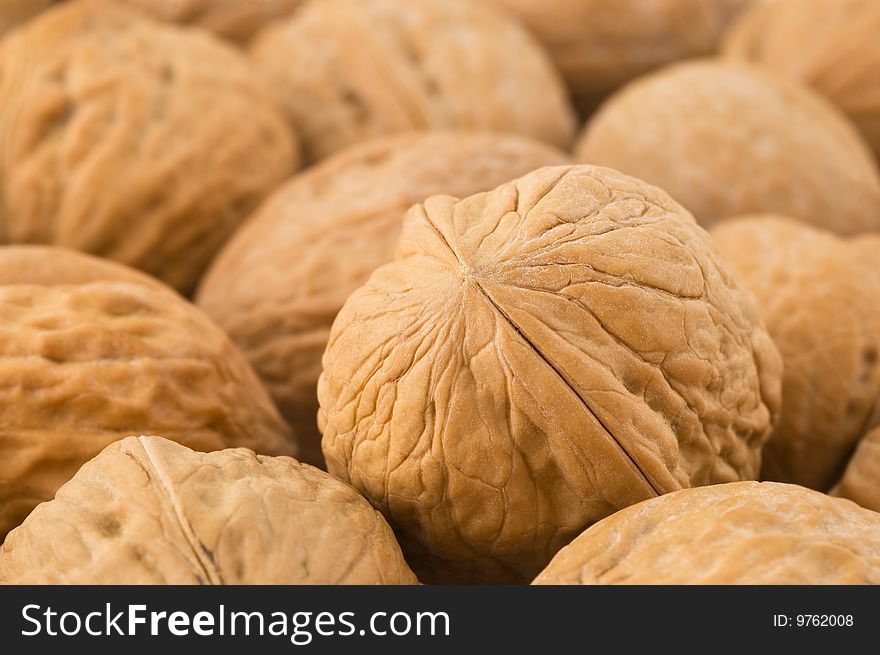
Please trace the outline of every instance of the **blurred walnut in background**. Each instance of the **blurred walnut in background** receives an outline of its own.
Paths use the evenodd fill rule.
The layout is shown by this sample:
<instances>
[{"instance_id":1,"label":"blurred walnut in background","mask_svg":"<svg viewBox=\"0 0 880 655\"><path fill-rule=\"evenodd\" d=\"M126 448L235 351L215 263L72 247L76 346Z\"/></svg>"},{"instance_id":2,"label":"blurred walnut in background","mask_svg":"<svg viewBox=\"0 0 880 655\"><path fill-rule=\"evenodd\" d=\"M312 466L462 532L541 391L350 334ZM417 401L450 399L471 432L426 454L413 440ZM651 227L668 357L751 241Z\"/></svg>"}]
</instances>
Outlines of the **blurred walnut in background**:
<instances>
[{"instance_id":1,"label":"blurred walnut in background","mask_svg":"<svg viewBox=\"0 0 880 655\"><path fill-rule=\"evenodd\" d=\"M236 42L245 43L260 29L271 21L290 14L305 2L303 0L117 0L139 8L163 20L201 27Z\"/></svg>"},{"instance_id":2,"label":"blurred walnut in background","mask_svg":"<svg viewBox=\"0 0 880 655\"><path fill-rule=\"evenodd\" d=\"M0 36L11 29L31 18L57 0L0 0Z\"/></svg>"},{"instance_id":3,"label":"blurred walnut in background","mask_svg":"<svg viewBox=\"0 0 880 655\"><path fill-rule=\"evenodd\" d=\"M509 11L523 22L541 41L563 74L577 106L582 114L589 114L605 96L632 79L676 60L709 54L715 51L723 31L731 21L751 0L479 0Z\"/></svg>"},{"instance_id":4,"label":"blurred walnut in background","mask_svg":"<svg viewBox=\"0 0 880 655\"><path fill-rule=\"evenodd\" d=\"M306 158L313 163L345 147L375 137L409 130L449 128L501 131L533 137L567 149L575 129L574 116L560 77L543 49L516 21L469 0L323 0L309 3L288 19L274 23L256 37L252 50L254 60L270 83L291 124L303 141Z\"/></svg>"},{"instance_id":5,"label":"blurred walnut in background","mask_svg":"<svg viewBox=\"0 0 880 655\"><path fill-rule=\"evenodd\" d=\"M0 49L0 241L59 245L86 251L145 270L185 293L192 291L200 275L222 244L265 194L296 167L296 147L282 117L241 53L204 33L155 22L113 0L77 0L49 9L3 40Z\"/></svg>"},{"instance_id":6,"label":"blurred walnut in background","mask_svg":"<svg viewBox=\"0 0 880 655\"><path fill-rule=\"evenodd\" d=\"M778 73L808 84L831 101L853 121L880 158L880 0L777 0L756 5L735 24L725 41L724 52L731 57L747 60L767 67Z\"/></svg>"}]
</instances>

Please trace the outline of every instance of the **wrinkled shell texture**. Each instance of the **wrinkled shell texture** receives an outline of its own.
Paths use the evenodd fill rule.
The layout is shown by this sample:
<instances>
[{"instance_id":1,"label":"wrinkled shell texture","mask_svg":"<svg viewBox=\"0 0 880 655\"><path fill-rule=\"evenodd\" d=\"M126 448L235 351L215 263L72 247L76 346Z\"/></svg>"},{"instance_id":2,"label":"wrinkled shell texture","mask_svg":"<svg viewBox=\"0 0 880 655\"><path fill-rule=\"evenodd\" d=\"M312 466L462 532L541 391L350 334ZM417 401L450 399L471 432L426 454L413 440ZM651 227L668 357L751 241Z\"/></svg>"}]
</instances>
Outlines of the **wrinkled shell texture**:
<instances>
[{"instance_id":1,"label":"wrinkled shell texture","mask_svg":"<svg viewBox=\"0 0 880 655\"><path fill-rule=\"evenodd\" d=\"M880 427L861 440L846 469L841 479L831 492L834 495L849 499L868 509L880 512Z\"/></svg>"},{"instance_id":2,"label":"wrinkled shell texture","mask_svg":"<svg viewBox=\"0 0 880 655\"><path fill-rule=\"evenodd\" d=\"M291 434L244 356L202 312L166 289L123 281L106 280L80 284L58 285L9 284L0 286L0 537L16 525L39 503L49 499L83 464L111 442L131 434L160 433L196 449L213 450L239 445L266 454L296 454Z\"/></svg>"},{"instance_id":3,"label":"wrinkled shell texture","mask_svg":"<svg viewBox=\"0 0 880 655\"><path fill-rule=\"evenodd\" d=\"M254 40L253 55L302 139L306 157L313 162L345 147L369 138L409 130L446 128L479 129L525 134L564 148L569 146L576 125L561 79L547 56L520 24L472 2L461 0L324 0L306 5L291 18L268 28Z\"/></svg>"},{"instance_id":4,"label":"wrinkled shell texture","mask_svg":"<svg viewBox=\"0 0 880 655\"><path fill-rule=\"evenodd\" d=\"M352 484L388 516L422 581L530 581L560 548L592 522L638 501L684 487L753 477L779 404L781 363L748 295L690 215L662 191L606 168L547 167L491 191L462 200L438 195L409 210L393 262L377 270L366 285L351 296L333 325L318 390L324 451L329 471Z\"/></svg>"},{"instance_id":5,"label":"wrinkled shell texture","mask_svg":"<svg viewBox=\"0 0 880 655\"><path fill-rule=\"evenodd\" d=\"M295 149L284 121L243 56L209 35L155 22L113 1L79 0L52 8L3 41L0 52L0 241L62 245L102 256L145 270L184 292L190 292L211 258L258 201L295 167Z\"/></svg>"},{"instance_id":6,"label":"wrinkled shell texture","mask_svg":"<svg viewBox=\"0 0 880 655\"><path fill-rule=\"evenodd\" d=\"M0 4L0 35L1 35L29 19L54 2L54 0L3 0Z\"/></svg>"},{"instance_id":7,"label":"wrinkled shell texture","mask_svg":"<svg viewBox=\"0 0 880 655\"><path fill-rule=\"evenodd\" d=\"M295 427L303 448L299 459L316 465L323 463L316 421L318 408L316 388L331 324L349 295L367 281L373 270L391 260L407 208L438 192L463 197L489 189L542 166L566 163L567 157L550 147L523 137L479 133L433 132L389 137L345 150L283 186L232 239L207 274L198 294L198 304L233 337L267 385L282 413Z\"/></svg>"},{"instance_id":8,"label":"wrinkled shell texture","mask_svg":"<svg viewBox=\"0 0 880 655\"><path fill-rule=\"evenodd\" d=\"M628 508L591 527L560 552L534 582L542 584L880 584L880 514L862 509L850 502L793 485L765 482L741 482L679 491Z\"/></svg>"},{"instance_id":9,"label":"wrinkled shell texture","mask_svg":"<svg viewBox=\"0 0 880 655\"><path fill-rule=\"evenodd\" d=\"M578 107L584 114L593 109L605 96L633 78L677 60L711 53L715 50L725 28L750 0L536 0L482 0L488 4L507 10L522 21L542 42L563 74Z\"/></svg>"},{"instance_id":10,"label":"wrinkled shell texture","mask_svg":"<svg viewBox=\"0 0 880 655\"><path fill-rule=\"evenodd\" d=\"M740 273L755 296L767 327L784 360L782 419L765 449L762 478L795 483L825 491L836 481L856 443L869 429L880 424L880 263L876 251L872 263L861 260L851 241L789 219L771 216L755 216L729 221L715 228L711 234L720 252Z\"/></svg>"},{"instance_id":11,"label":"wrinkled shell texture","mask_svg":"<svg viewBox=\"0 0 880 655\"><path fill-rule=\"evenodd\" d=\"M610 99L588 125L576 149L577 159L592 164L608 166L660 186L692 212L704 226L729 217L758 212L773 212L796 216L824 228L847 234L880 229L880 174L870 152L853 127L838 111L809 89L742 64L704 61L674 65L630 84Z\"/></svg>"},{"instance_id":12,"label":"wrinkled shell texture","mask_svg":"<svg viewBox=\"0 0 880 655\"><path fill-rule=\"evenodd\" d=\"M158 437L130 437L109 446L60 489L55 499L38 507L19 528L11 532L0 550L0 582L18 584L401 584L416 582L386 521L349 486L316 469L286 457L264 457L242 448L203 454Z\"/></svg>"},{"instance_id":13,"label":"wrinkled shell texture","mask_svg":"<svg viewBox=\"0 0 880 655\"><path fill-rule=\"evenodd\" d=\"M233 41L242 43L246 42L261 28L271 21L290 14L302 4L304 0L122 0L127 3L164 20L201 27Z\"/></svg>"},{"instance_id":14,"label":"wrinkled shell texture","mask_svg":"<svg viewBox=\"0 0 880 655\"><path fill-rule=\"evenodd\" d=\"M877 0L779 0L757 6L738 21L726 39L724 50L727 55L764 65L779 73L805 82L824 95L855 123L876 154L880 155L880 40L880 4Z\"/></svg>"}]
</instances>

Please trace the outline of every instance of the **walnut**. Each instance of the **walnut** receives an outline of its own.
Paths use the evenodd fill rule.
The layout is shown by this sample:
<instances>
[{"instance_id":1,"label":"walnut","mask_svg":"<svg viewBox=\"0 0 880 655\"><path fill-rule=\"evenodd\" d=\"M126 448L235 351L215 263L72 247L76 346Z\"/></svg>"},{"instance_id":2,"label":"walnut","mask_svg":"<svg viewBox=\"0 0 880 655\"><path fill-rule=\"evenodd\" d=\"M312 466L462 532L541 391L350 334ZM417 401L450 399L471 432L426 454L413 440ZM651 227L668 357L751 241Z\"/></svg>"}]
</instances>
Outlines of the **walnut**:
<instances>
[{"instance_id":1,"label":"walnut","mask_svg":"<svg viewBox=\"0 0 880 655\"><path fill-rule=\"evenodd\" d=\"M0 180L0 241L60 245L96 254L145 270L185 293L191 292L213 255L264 195L296 166L295 146L282 117L245 58L233 48L199 32L154 22L112 0L75 0L50 9L4 39L0 47Z\"/></svg>"},{"instance_id":2,"label":"walnut","mask_svg":"<svg viewBox=\"0 0 880 655\"><path fill-rule=\"evenodd\" d=\"M860 441L845 470L841 479L831 491L832 495L849 499L868 509L880 512L880 428L877 428Z\"/></svg>"},{"instance_id":3,"label":"walnut","mask_svg":"<svg viewBox=\"0 0 880 655\"><path fill-rule=\"evenodd\" d=\"M518 133L567 148L575 130L574 116L561 79L538 44L516 22L469 0L325 0L309 3L291 17L269 26L255 38L252 48L253 59L270 82L291 123L301 137L307 160L320 160L346 146L390 133L422 129L477 129Z\"/></svg>"},{"instance_id":4,"label":"walnut","mask_svg":"<svg viewBox=\"0 0 880 655\"><path fill-rule=\"evenodd\" d=\"M659 186L690 210L703 225L709 226L725 218L751 213L778 213L795 216L823 228L844 234L880 230L880 173L870 151L853 126L829 103L808 88L740 63L719 61L698 61L674 65L637 80L612 96L587 126L577 148L576 158L587 163L610 166Z\"/></svg>"},{"instance_id":5,"label":"walnut","mask_svg":"<svg viewBox=\"0 0 880 655\"><path fill-rule=\"evenodd\" d=\"M347 485L316 469L287 457L265 457L241 447L203 454L159 437L130 437L110 445L59 490L54 500L40 505L19 528L11 532L0 550L0 582L19 584L344 584L413 583L417 581L405 562L393 534L381 515Z\"/></svg>"},{"instance_id":6,"label":"walnut","mask_svg":"<svg viewBox=\"0 0 880 655\"><path fill-rule=\"evenodd\" d=\"M860 508L851 502L793 485L768 482L740 482L682 490L632 506L594 525L558 553L536 580L537 584L880 584L880 514Z\"/></svg>"},{"instance_id":7,"label":"walnut","mask_svg":"<svg viewBox=\"0 0 880 655\"><path fill-rule=\"evenodd\" d=\"M769 332L781 352L784 364L782 417L765 449L762 477L783 482L793 482L825 492L840 475L853 448L869 429L880 424L880 264L875 249L873 262L861 261L856 240L844 239L783 216L754 216L728 221L713 229L712 235L718 249L741 274L756 298Z\"/></svg>"},{"instance_id":8,"label":"walnut","mask_svg":"<svg viewBox=\"0 0 880 655\"><path fill-rule=\"evenodd\" d=\"M300 460L323 466L316 416L318 408L316 389L331 323L349 295L366 281L374 269L391 260L406 209L430 195L444 193L461 197L489 189L541 166L568 162L566 156L547 145L519 136L464 132L428 132L388 137L349 148L293 179L278 190L227 245L207 273L196 298L199 306L233 337L267 385L282 413L294 425L301 442Z\"/></svg>"},{"instance_id":9,"label":"walnut","mask_svg":"<svg viewBox=\"0 0 880 655\"><path fill-rule=\"evenodd\" d=\"M79 467L107 445L132 433L159 432L188 446L206 451L241 445L266 454L296 454L292 431L283 421L250 365L225 334L197 309L164 285L123 267L59 249L2 247L0 251L0 454L0 539L39 503L52 498L58 488L72 477Z\"/></svg>"},{"instance_id":10,"label":"walnut","mask_svg":"<svg viewBox=\"0 0 880 655\"><path fill-rule=\"evenodd\" d=\"M436 195L408 211L394 261L380 268L349 298L332 327L318 388L323 448L329 471L350 483L386 514L418 576L425 581L530 581L560 548L590 524L626 506L676 489L754 477L779 406L781 361L745 288L689 213L661 190L611 170L587 166L546 167L493 190L464 199Z\"/></svg>"}]
</instances>

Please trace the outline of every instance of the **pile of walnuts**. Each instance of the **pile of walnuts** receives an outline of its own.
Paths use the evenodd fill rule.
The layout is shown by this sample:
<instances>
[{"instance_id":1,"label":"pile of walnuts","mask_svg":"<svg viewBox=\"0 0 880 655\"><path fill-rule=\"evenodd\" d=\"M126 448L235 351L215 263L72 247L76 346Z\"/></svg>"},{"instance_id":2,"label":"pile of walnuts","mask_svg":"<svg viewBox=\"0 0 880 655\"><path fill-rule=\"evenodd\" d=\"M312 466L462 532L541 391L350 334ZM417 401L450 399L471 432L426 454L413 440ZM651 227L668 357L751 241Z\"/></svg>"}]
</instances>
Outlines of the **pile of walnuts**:
<instances>
[{"instance_id":1,"label":"pile of walnuts","mask_svg":"<svg viewBox=\"0 0 880 655\"><path fill-rule=\"evenodd\" d=\"M880 0L321 0L15 0L0 10L0 584L332 584L501 583L572 584L880 584Z\"/></svg>"}]
</instances>

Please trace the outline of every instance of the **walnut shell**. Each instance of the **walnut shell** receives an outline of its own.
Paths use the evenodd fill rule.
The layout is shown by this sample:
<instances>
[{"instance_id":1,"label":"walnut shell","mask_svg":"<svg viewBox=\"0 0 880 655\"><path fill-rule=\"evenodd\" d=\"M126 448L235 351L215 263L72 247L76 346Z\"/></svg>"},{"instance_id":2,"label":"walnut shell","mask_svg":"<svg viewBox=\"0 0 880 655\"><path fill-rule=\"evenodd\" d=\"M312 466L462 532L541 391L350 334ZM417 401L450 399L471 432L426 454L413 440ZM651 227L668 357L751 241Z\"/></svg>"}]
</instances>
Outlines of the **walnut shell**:
<instances>
[{"instance_id":1,"label":"walnut shell","mask_svg":"<svg viewBox=\"0 0 880 655\"><path fill-rule=\"evenodd\" d=\"M622 510L590 528L561 551L533 583L537 584L880 584L880 515L851 503L794 485L766 482L739 482L678 491Z\"/></svg>"},{"instance_id":2,"label":"walnut shell","mask_svg":"<svg viewBox=\"0 0 880 655\"><path fill-rule=\"evenodd\" d=\"M726 222L713 229L712 236L721 254L740 272L751 291L755 294L766 325L784 360L782 417L765 449L762 478L795 483L825 492L839 476L858 440L871 428L880 424L880 265L876 256L871 265L861 260L852 242L788 218L773 216L752 216Z\"/></svg>"},{"instance_id":3,"label":"walnut shell","mask_svg":"<svg viewBox=\"0 0 880 655\"><path fill-rule=\"evenodd\" d=\"M245 43L260 29L273 20L289 15L302 4L305 0L122 0L126 3L167 21L201 27L223 37L239 43Z\"/></svg>"},{"instance_id":4,"label":"walnut shell","mask_svg":"<svg viewBox=\"0 0 880 655\"><path fill-rule=\"evenodd\" d=\"M729 56L758 63L784 75L808 84L831 101L853 121L876 154L880 155L880 39L880 3L875 0L812 0L806 3L801 0L779 0L771 3L761 3L742 16L726 37L723 50Z\"/></svg>"},{"instance_id":5,"label":"walnut shell","mask_svg":"<svg viewBox=\"0 0 880 655\"><path fill-rule=\"evenodd\" d=\"M860 441L845 470L841 479L830 492L833 495L849 499L868 509L880 512L880 428L873 431Z\"/></svg>"},{"instance_id":6,"label":"walnut shell","mask_svg":"<svg viewBox=\"0 0 880 655\"><path fill-rule=\"evenodd\" d=\"M57 0L3 0L0 4L0 35L1 35L34 16Z\"/></svg>"},{"instance_id":7,"label":"walnut shell","mask_svg":"<svg viewBox=\"0 0 880 655\"><path fill-rule=\"evenodd\" d=\"M408 211L394 261L378 269L348 300L333 325L318 388L323 447L329 471L350 482L383 512L397 532L414 571L425 581L530 581L559 548L594 521L638 501L681 488L752 477L758 473L761 446L769 434L780 400L781 361L746 291L688 212L657 188L610 170L585 165L544 168L488 192L461 200L437 195Z\"/></svg>"},{"instance_id":8,"label":"walnut shell","mask_svg":"<svg viewBox=\"0 0 880 655\"><path fill-rule=\"evenodd\" d=\"M711 225L719 220L748 213L769 212L795 216L843 235L880 229L880 175L869 149L849 122L821 97L800 85L737 62L701 61L674 65L632 83L611 98L588 125L577 147L576 158L587 163L610 166L658 185L689 209L703 225Z\"/></svg>"},{"instance_id":9,"label":"walnut shell","mask_svg":"<svg viewBox=\"0 0 880 655\"><path fill-rule=\"evenodd\" d=\"M352 144L386 134L419 129L480 129L523 134L567 148L576 127L562 81L544 52L526 31L513 21L475 3L459 0L324 0L307 4L291 18L277 22L256 37L252 50L253 58L271 84L290 121L302 139L307 160L316 161Z\"/></svg>"},{"instance_id":10,"label":"walnut shell","mask_svg":"<svg viewBox=\"0 0 880 655\"><path fill-rule=\"evenodd\" d=\"M242 445L267 454L296 454L292 434L248 363L223 332L194 307L157 282L142 283L120 266L118 275L103 264L92 268L94 260L70 261L68 267L80 266L68 282L36 279L25 268L19 281L12 276L5 261L7 247L0 249L0 477L0 538L19 523L35 505L50 498L89 459L110 443L132 433L159 432L196 449L213 450ZM12 248L14 261L26 260ZM54 257L63 261L63 250Z\"/></svg>"},{"instance_id":11,"label":"walnut shell","mask_svg":"<svg viewBox=\"0 0 880 655\"><path fill-rule=\"evenodd\" d=\"M316 389L331 323L349 295L366 281L374 269L391 260L404 215L409 206L438 192L462 197L487 190L541 166L566 163L566 156L550 147L523 137L485 133L431 132L388 137L349 148L295 178L275 192L254 217L229 242L206 275L196 301L239 345L268 387L284 416L294 425L301 442L300 460L323 466L316 416L318 409Z\"/></svg>"},{"instance_id":12,"label":"walnut shell","mask_svg":"<svg viewBox=\"0 0 880 655\"><path fill-rule=\"evenodd\" d=\"M0 47L0 241L62 245L123 262L149 272L185 293L191 290L214 254L265 193L294 169L295 148L282 117L243 56L209 35L155 22L112 1L78 0L50 9L4 39Z\"/></svg>"},{"instance_id":13,"label":"walnut shell","mask_svg":"<svg viewBox=\"0 0 880 655\"><path fill-rule=\"evenodd\" d=\"M40 505L19 528L11 532L0 550L0 582L18 584L403 584L416 582L386 521L349 486L316 469L286 457L265 457L243 448L201 454L159 437L130 437L108 446L59 490L54 500Z\"/></svg>"},{"instance_id":14,"label":"walnut shell","mask_svg":"<svg viewBox=\"0 0 880 655\"><path fill-rule=\"evenodd\" d=\"M645 73L677 60L714 53L723 32L732 20L752 0L613 0L482 0L508 11L521 20L546 48L563 75L578 108L584 114L591 112L602 99L621 85Z\"/></svg>"}]
</instances>

